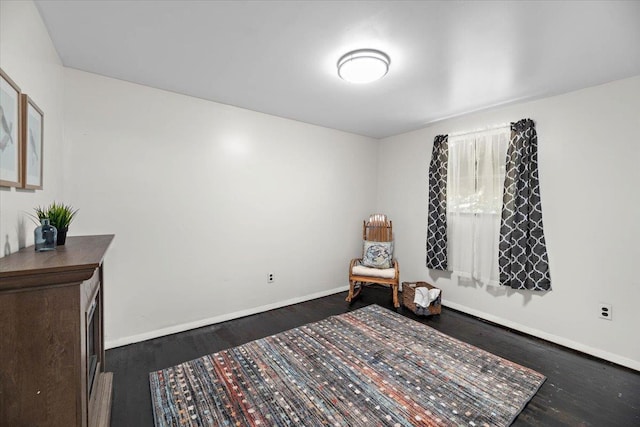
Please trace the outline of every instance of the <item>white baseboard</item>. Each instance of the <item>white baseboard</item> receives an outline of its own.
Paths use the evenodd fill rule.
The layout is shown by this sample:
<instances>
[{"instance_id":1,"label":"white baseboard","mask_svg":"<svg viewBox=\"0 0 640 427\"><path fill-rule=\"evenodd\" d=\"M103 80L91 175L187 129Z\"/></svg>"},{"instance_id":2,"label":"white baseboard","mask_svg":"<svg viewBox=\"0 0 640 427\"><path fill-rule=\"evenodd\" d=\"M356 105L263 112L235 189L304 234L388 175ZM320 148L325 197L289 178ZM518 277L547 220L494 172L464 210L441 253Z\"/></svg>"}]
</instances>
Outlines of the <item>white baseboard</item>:
<instances>
[{"instance_id":1,"label":"white baseboard","mask_svg":"<svg viewBox=\"0 0 640 427\"><path fill-rule=\"evenodd\" d=\"M248 309L225 314L192 322L185 323L113 340L105 341L105 348L110 349L159 337L164 336L243 317L330 295L348 290L348 285L332 289ZM442 305L533 336L612 362L635 370L640 372L640 362L579 343L568 339L533 328L459 304L443 299Z\"/></svg>"},{"instance_id":2,"label":"white baseboard","mask_svg":"<svg viewBox=\"0 0 640 427\"><path fill-rule=\"evenodd\" d=\"M640 372L640 361L633 360L616 354L611 353L576 342L563 337L525 326L515 322L477 310L470 308L466 306L445 300L443 300L442 305L489 321L545 340L615 363L635 370Z\"/></svg>"},{"instance_id":3,"label":"white baseboard","mask_svg":"<svg viewBox=\"0 0 640 427\"><path fill-rule=\"evenodd\" d=\"M349 286L343 286L333 289L322 291L307 295L252 308L203 319L197 321L185 323L130 336L105 341L105 348L110 349L147 340L185 331L222 322L287 306L323 297L348 290Z\"/></svg>"}]
</instances>

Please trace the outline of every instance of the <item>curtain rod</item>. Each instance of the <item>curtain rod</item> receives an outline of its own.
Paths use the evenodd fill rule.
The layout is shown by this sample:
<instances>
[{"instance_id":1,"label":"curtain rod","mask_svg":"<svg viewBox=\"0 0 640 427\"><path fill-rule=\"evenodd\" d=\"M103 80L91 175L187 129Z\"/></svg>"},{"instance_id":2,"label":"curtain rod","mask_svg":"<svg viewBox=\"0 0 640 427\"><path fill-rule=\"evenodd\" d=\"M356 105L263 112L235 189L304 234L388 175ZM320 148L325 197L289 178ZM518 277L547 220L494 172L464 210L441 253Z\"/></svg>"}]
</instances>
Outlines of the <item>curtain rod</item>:
<instances>
[{"instance_id":1,"label":"curtain rod","mask_svg":"<svg viewBox=\"0 0 640 427\"><path fill-rule=\"evenodd\" d=\"M450 137L454 137L466 135L475 133L479 133L492 130L508 127L510 126L510 123L504 123L500 124L487 127L474 130L457 132L451 133L447 135Z\"/></svg>"}]
</instances>

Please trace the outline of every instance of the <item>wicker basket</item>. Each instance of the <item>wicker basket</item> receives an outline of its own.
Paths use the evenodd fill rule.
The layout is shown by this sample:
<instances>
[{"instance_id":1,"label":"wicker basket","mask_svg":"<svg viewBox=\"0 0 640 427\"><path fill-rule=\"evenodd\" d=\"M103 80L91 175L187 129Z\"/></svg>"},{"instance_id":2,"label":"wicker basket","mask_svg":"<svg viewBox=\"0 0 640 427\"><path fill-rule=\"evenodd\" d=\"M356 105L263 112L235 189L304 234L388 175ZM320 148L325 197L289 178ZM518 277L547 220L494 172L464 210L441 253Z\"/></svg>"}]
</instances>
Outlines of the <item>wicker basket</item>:
<instances>
[{"instance_id":1,"label":"wicker basket","mask_svg":"<svg viewBox=\"0 0 640 427\"><path fill-rule=\"evenodd\" d=\"M402 282L402 304L414 313L416 313L416 305L414 301L415 295L415 287L426 287L430 289L435 289L435 287L430 284L426 282ZM430 315L441 314L441 306L442 290L437 299L429 304L428 310Z\"/></svg>"}]
</instances>

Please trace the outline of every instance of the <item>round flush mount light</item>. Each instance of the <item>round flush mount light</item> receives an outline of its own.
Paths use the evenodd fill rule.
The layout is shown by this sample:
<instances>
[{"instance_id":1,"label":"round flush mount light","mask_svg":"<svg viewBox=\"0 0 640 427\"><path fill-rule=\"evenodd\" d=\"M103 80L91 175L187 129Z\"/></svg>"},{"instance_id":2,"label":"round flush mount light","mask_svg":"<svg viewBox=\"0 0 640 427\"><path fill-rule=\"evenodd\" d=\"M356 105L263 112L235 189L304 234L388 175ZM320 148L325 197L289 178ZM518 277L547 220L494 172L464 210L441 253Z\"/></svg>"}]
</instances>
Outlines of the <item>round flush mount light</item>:
<instances>
[{"instance_id":1,"label":"round flush mount light","mask_svg":"<svg viewBox=\"0 0 640 427\"><path fill-rule=\"evenodd\" d=\"M377 80L383 77L387 74L389 68L390 62L389 56L380 51L371 49L361 49L349 52L342 56L337 63L338 75L347 82L359 84L369 83Z\"/></svg>"}]
</instances>

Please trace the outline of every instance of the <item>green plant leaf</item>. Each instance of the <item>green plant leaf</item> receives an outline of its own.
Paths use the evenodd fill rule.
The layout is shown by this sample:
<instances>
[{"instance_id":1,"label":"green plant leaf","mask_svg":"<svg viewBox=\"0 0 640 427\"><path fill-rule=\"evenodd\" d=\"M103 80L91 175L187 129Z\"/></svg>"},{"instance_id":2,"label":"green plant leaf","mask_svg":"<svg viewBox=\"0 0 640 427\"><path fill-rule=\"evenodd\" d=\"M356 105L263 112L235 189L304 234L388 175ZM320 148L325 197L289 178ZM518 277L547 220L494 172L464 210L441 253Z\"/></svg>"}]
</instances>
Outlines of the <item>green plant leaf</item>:
<instances>
[{"instance_id":1,"label":"green plant leaf","mask_svg":"<svg viewBox=\"0 0 640 427\"><path fill-rule=\"evenodd\" d=\"M55 201L47 207L39 207L34 208L35 214L30 214L31 218L39 224L41 219L47 218L50 220L50 224L59 229L68 228L78 211L78 209L74 209L72 206L61 203L57 203Z\"/></svg>"}]
</instances>

